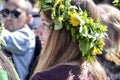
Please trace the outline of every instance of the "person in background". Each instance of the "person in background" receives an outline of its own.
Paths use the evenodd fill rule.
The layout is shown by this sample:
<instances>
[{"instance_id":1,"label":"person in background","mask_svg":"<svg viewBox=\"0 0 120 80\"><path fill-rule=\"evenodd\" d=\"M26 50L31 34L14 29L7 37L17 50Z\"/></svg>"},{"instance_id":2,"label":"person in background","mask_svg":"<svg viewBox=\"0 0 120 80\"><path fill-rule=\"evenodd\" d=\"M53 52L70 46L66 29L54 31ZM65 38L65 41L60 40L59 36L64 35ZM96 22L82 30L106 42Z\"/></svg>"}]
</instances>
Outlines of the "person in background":
<instances>
[{"instance_id":1,"label":"person in background","mask_svg":"<svg viewBox=\"0 0 120 80\"><path fill-rule=\"evenodd\" d=\"M85 10L90 14L87 14L93 18L93 20L97 20L98 17L96 13L97 12L96 7L92 0L71 0L74 1L70 3L70 0L62 0L64 1L48 2L50 4L47 4L47 1L39 2L43 5L40 6L44 9L44 6L52 6L50 7L44 11L41 12L41 18L44 25L40 27L47 28L49 25L50 32L47 41L42 50L40 56L37 66L33 75L31 78L31 80L68 80L68 79L71 73L75 77L72 77L72 80L108 80L108 78L104 70L97 60L88 62L87 63L86 58L85 56L81 56L83 55L82 50L81 51L78 44L83 43L81 42L76 42L82 39L80 38L79 40L73 41L75 38L72 33L72 32L80 27L79 22L75 24L73 23L72 25L72 21L76 20L81 16L77 15L77 17L74 15L72 15L73 14L75 14L79 13L80 7L83 11ZM86 48L85 44L81 45L85 48ZM79 30L78 32L74 32L78 35L79 34ZM88 53L86 56L90 54L92 54L93 53ZM58 13L58 10L62 11ZM61 16L62 14L62 17L58 18L58 17ZM67 15L67 9L68 10L68 14ZM71 18L69 22L69 17ZM68 16L70 13L71 15L70 16ZM67 3L67 7L66 5ZM64 10L65 8L66 10ZM63 17L64 15L64 19ZM62 23L62 27L61 25ZM99 26L98 28L100 28ZM72 6L73 5L75 6ZM59 13L59 16L58 15ZM56 19L57 18L59 19ZM60 21L57 21L58 20ZM93 26L92 27L93 29Z\"/></svg>"},{"instance_id":2,"label":"person in background","mask_svg":"<svg viewBox=\"0 0 120 80\"><path fill-rule=\"evenodd\" d=\"M41 17L40 19L39 11L35 5L35 0L29 0L28 2L30 3L27 3L31 6L32 6L31 18L29 24L29 26L34 33L35 33L35 32L39 27L41 24ZM41 42L38 35L35 34L35 48L34 55L30 64L29 69L29 73L26 78L27 79L29 79L33 73L34 70L38 61L38 57L40 54L42 48L41 43Z\"/></svg>"},{"instance_id":3,"label":"person in background","mask_svg":"<svg viewBox=\"0 0 120 80\"><path fill-rule=\"evenodd\" d=\"M11 63L10 61L3 51L0 51L0 80L20 80L20 79L15 69L13 63L12 65L12 61Z\"/></svg>"},{"instance_id":4,"label":"person in background","mask_svg":"<svg viewBox=\"0 0 120 80\"><path fill-rule=\"evenodd\" d=\"M32 13L31 11L32 16L31 21L29 23L30 27L32 30L36 30L41 24L41 19L39 14L39 10L36 5L35 0L29 0L30 4L31 2L32 8Z\"/></svg>"},{"instance_id":5,"label":"person in background","mask_svg":"<svg viewBox=\"0 0 120 80\"><path fill-rule=\"evenodd\" d=\"M111 5L107 4L98 4L97 6L99 14L99 16L101 20L101 22L108 28L107 35L108 33L108 37L105 41L105 46L103 52L103 54L98 56L98 58L102 64L106 71L108 76L110 77L110 80L120 80L120 61L119 57L120 59L120 53L119 55L120 51L120 11L115 7Z\"/></svg>"},{"instance_id":6,"label":"person in background","mask_svg":"<svg viewBox=\"0 0 120 80\"><path fill-rule=\"evenodd\" d=\"M41 24L41 19L39 13L36 13L36 11L34 12L32 12L32 16L31 20L29 24L30 27L33 31L37 29Z\"/></svg>"},{"instance_id":7,"label":"person in background","mask_svg":"<svg viewBox=\"0 0 120 80\"><path fill-rule=\"evenodd\" d=\"M4 1L2 0L0 2L0 11L3 9ZM0 12L0 26L2 26L2 22L1 18L2 16Z\"/></svg>"},{"instance_id":8,"label":"person in background","mask_svg":"<svg viewBox=\"0 0 120 80\"><path fill-rule=\"evenodd\" d=\"M35 36L33 32L30 28L28 24L31 18L31 8L33 7L29 6L29 5L27 1L23 0L9 0L5 2L4 9L2 11L2 21L4 22L5 30L4 28L2 32L2 36L3 36L6 43L6 45L2 47L4 48L2 49L6 49L5 50L10 52L11 54L11 56L13 60L13 62L21 80L26 80L26 76L28 75L29 71L29 67L33 57L35 49Z\"/></svg>"}]
</instances>

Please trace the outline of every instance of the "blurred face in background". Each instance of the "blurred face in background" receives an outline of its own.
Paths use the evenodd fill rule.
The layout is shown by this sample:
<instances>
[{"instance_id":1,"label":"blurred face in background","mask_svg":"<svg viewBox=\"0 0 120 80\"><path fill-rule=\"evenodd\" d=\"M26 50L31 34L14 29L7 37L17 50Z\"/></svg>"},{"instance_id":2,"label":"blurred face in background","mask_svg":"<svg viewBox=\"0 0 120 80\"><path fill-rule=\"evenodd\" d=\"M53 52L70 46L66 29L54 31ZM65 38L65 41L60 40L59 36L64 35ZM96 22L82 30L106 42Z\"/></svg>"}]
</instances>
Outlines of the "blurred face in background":
<instances>
[{"instance_id":1,"label":"blurred face in background","mask_svg":"<svg viewBox=\"0 0 120 80\"><path fill-rule=\"evenodd\" d=\"M43 48L45 45L45 44L47 41L49 34L50 30L48 28L49 24L50 26L50 21L46 19L45 15L43 14L45 13L41 13L41 23L39 27L35 30L35 33L39 38L41 42Z\"/></svg>"},{"instance_id":2,"label":"blurred face in background","mask_svg":"<svg viewBox=\"0 0 120 80\"><path fill-rule=\"evenodd\" d=\"M16 0L18 1L14 0L9 0L9 1L5 3L4 9L2 11L2 17L4 24L5 28L10 31L14 31L19 29L23 27L24 25L25 23L26 25L27 16L26 5L23 0Z\"/></svg>"}]
</instances>

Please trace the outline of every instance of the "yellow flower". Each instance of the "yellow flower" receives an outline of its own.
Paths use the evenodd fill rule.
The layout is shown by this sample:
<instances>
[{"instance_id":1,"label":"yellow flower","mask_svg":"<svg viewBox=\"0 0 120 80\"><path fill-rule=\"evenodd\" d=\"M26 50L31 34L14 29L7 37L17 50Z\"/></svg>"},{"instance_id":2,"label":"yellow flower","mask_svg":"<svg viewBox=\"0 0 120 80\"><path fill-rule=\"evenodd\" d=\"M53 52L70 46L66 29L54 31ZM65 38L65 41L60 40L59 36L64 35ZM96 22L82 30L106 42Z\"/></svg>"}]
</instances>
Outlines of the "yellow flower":
<instances>
[{"instance_id":1,"label":"yellow flower","mask_svg":"<svg viewBox=\"0 0 120 80\"><path fill-rule=\"evenodd\" d=\"M60 9L64 9L65 6L64 5L60 5L59 7Z\"/></svg>"},{"instance_id":2,"label":"yellow flower","mask_svg":"<svg viewBox=\"0 0 120 80\"><path fill-rule=\"evenodd\" d=\"M92 54L93 55L102 54L102 52L96 47L95 46Z\"/></svg>"},{"instance_id":3,"label":"yellow flower","mask_svg":"<svg viewBox=\"0 0 120 80\"><path fill-rule=\"evenodd\" d=\"M57 4L63 1L64 0L55 0L55 4Z\"/></svg>"},{"instance_id":4,"label":"yellow flower","mask_svg":"<svg viewBox=\"0 0 120 80\"><path fill-rule=\"evenodd\" d=\"M104 46L105 44L103 39L101 39L99 43L101 43L99 44Z\"/></svg>"},{"instance_id":5,"label":"yellow flower","mask_svg":"<svg viewBox=\"0 0 120 80\"><path fill-rule=\"evenodd\" d=\"M99 42L99 45L98 45L100 49L101 50L102 50L105 44L103 39L102 38Z\"/></svg>"},{"instance_id":6,"label":"yellow flower","mask_svg":"<svg viewBox=\"0 0 120 80\"><path fill-rule=\"evenodd\" d=\"M58 20L60 23L64 20L63 19L62 17L59 17Z\"/></svg>"},{"instance_id":7,"label":"yellow flower","mask_svg":"<svg viewBox=\"0 0 120 80\"><path fill-rule=\"evenodd\" d=\"M69 22L74 26L78 26L80 23L80 22L78 18L79 15L76 13L72 13L70 14L70 18Z\"/></svg>"}]
</instances>

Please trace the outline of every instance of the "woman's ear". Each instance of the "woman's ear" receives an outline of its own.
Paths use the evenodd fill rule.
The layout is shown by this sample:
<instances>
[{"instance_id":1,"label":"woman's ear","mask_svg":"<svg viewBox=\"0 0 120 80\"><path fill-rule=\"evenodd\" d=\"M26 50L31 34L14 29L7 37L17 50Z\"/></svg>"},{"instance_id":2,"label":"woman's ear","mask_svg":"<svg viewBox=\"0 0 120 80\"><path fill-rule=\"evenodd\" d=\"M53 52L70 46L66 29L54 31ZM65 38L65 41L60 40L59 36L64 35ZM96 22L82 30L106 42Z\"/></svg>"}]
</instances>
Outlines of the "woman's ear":
<instances>
[{"instance_id":1,"label":"woman's ear","mask_svg":"<svg viewBox=\"0 0 120 80\"><path fill-rule=\"evenodd\" d=\"M32 19L32 15L28 15L27 17L27 21L25 22L29 23L30 23L30 22Z\"/></svg>"}]
</instances>

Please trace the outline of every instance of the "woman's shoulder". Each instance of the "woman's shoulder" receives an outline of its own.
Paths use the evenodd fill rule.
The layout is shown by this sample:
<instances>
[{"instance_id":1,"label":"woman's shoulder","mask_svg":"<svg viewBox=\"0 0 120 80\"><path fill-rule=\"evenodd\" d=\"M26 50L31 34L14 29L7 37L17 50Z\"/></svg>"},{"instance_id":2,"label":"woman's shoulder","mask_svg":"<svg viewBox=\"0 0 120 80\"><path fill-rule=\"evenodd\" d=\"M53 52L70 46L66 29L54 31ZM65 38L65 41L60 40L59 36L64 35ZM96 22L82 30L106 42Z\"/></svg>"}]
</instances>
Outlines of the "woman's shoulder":
<instances>
[{"instance_id":1,"label":"woman's shoulder","mask_svg":"<svg viewBox=\"0 0 120 80\"><path fill-rule=\"evenodd\" d=\"M38 73L33 76L32 80L67 80L67 79L69 76L71 72L73 76L74 74L74 77L77 77L79 74L80 69L79 71L80 67L75 65L59 65L57 66L56 66L46 71L43 71ZM75 79L78 80L80 79Z\"/></svg>"},{"instance_id":2,"label":"woman's shoulder","mask_svg":"<svg viewBox=\"0 0 120 80\"><path fill-rule=\"evenodd\" d=\"M0 52L0 80L11 80L9 79L14 80L20 80L19 76L16 70L15 69L13 64L8 58L5 54L5 52L1 51Z\"/></svg>"},{"instance_id":3,"label":"woman's shoulder","mask_svg":"<svg viewBox=\"0 0 120 80\"><path fill-rule=\"evenodd\" d=\"M8 75L7 71L0 69L0 79L3 80L8 80L9 78L8 79Z\"/></svg>"}]
</instances>

